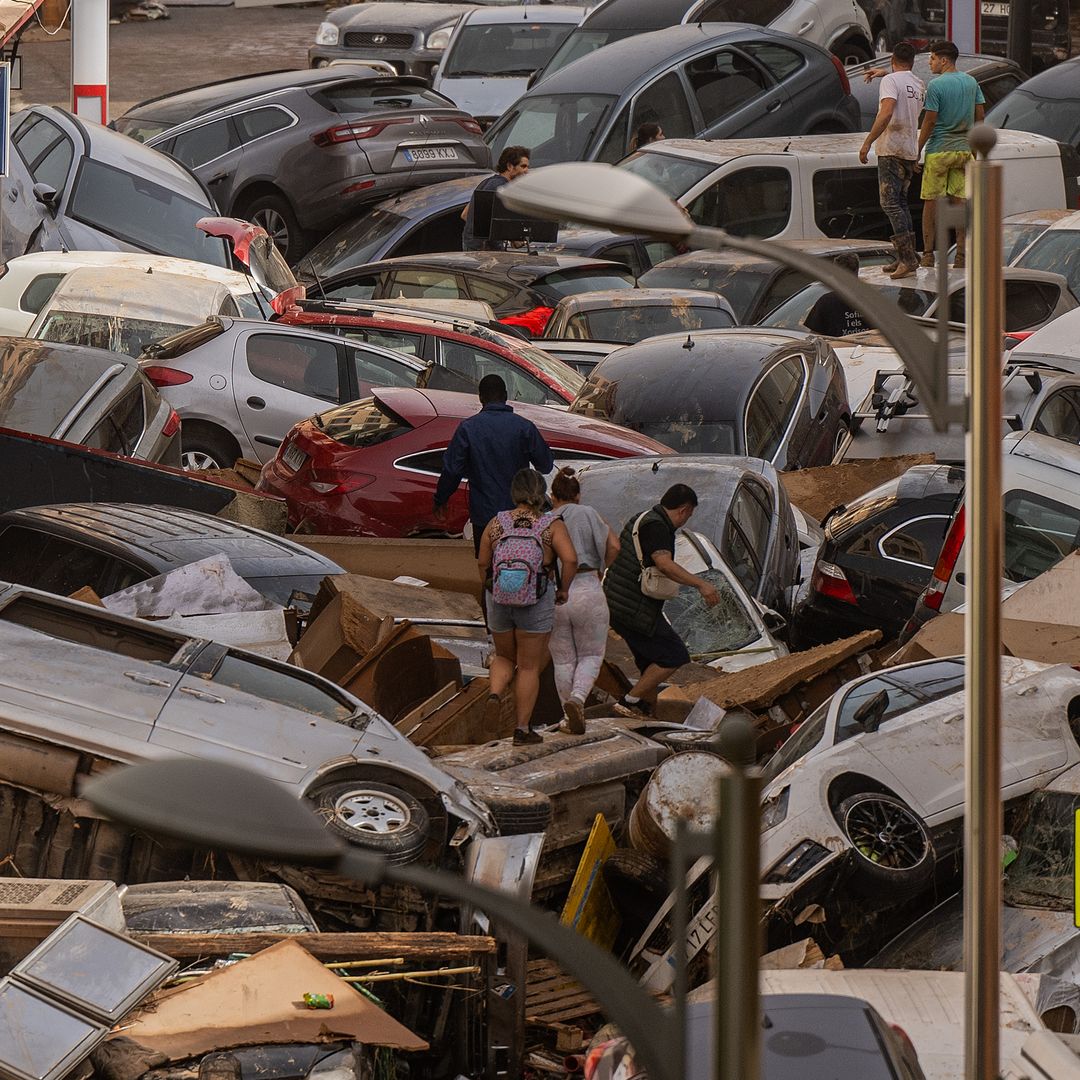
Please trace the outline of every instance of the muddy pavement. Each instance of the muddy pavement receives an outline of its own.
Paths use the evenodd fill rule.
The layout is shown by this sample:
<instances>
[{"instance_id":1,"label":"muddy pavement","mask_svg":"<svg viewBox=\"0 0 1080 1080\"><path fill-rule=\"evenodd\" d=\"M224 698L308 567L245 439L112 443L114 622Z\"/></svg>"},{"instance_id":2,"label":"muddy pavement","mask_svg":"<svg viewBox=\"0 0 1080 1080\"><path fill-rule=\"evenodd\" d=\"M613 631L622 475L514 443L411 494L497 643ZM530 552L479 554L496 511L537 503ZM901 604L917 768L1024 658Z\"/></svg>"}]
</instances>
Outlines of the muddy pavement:
<instances>
[{"instance_id":1,"label":"muddy pavement","mask_svg":"<svg viewBox=\"0 0 1080 1080\"><path fill-rule=\"evenodd\" d=\"M110 114L113 119L138 101L195 85L245 74L307 66L307 50L325 13L323 4L301 6L256 8L209 7L170 7L170 19L121 23L110 27ZM32 102L69 107L70 94L70 36L66 27L51 38L36 26L25 34L21 45L23 90L13 93L13 109Z\"/></svg>"}]
</instances>

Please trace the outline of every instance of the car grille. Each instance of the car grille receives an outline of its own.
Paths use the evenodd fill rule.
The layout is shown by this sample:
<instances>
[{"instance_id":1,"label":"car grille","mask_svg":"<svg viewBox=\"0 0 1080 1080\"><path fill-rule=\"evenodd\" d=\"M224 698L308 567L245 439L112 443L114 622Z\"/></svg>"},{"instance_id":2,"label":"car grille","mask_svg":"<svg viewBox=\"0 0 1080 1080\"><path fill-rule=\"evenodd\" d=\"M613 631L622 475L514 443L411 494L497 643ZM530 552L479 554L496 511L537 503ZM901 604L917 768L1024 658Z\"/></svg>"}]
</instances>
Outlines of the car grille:
<instances>
[{"instance_id":1,"label":"car grille","mask_svg":"<svg viewBox=\"0 0 1080 1080\"><path fill-rule=\"evenodd\" d=\"M380 33L376 32L347 32L344 36L344 47L349 48L394 49L407 49L413 46L413 35L409 33L397 32Z\"/></svg>"}]
</instances>

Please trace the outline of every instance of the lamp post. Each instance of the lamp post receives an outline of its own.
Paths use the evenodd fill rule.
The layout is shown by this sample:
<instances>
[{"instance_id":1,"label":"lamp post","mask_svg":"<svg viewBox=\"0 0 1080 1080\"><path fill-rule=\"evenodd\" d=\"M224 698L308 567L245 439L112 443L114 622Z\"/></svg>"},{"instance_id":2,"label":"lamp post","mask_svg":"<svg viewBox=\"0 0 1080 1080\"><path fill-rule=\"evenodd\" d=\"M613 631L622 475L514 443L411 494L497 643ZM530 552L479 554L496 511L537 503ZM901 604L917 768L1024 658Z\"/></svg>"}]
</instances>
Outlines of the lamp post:
<instances>
[{"instance_id":1,"label":"lamp post","mask_svg":"<svg viewBox=\"0 0 1080 1080\"><path fill-rule=\"evenodd\" d=\"M391 865L383 856L345 843L329 832L320 818L280 784L249 770L218 762L184 758L130 766L88 782L81 793L94 807L116 821L198 845L286 862L325 867L361 883L377 884L384 880L413 886L420 891L448 896L481 910L528 937L585 987L633 1045L652 1080L685 1080L671 1047L676 1046L674 1014L661 1008L612 956L548 913L449 873L415 865Z\"/></svg>"}]
</instances>

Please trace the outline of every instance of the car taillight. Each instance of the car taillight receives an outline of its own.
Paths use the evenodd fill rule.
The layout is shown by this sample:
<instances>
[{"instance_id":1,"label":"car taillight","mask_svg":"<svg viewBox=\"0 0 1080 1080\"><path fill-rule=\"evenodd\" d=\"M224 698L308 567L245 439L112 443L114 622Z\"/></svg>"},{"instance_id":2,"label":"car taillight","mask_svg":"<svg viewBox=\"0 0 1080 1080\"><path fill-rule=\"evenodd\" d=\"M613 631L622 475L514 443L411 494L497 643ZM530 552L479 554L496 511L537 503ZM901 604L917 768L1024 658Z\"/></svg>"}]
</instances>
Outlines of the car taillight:
<instances>
[{"instance_id":1,"label":"car taillight","mask_svg":"<svg viewBox=\"0 0 1080 1080\"><path fill-rule=\"evenodd\" d=\"M950 579L952 575L964 542L966 525L965 521L966 507L961 505L950 527L932 573L930 581L922 597L923 604L932 610L939 611Z\"/></svg>"},{"instance_id":2,"label":"car taillight","mask_svg":"<svg viewBox=\"0 0 1080 1080\"><path fill-rule=\"evenodd\" d=\"M320 494L333 494L337 495L346 494L367 486L374 482L376 478L371 475L351 472L341 473L330 470L313 470L313 479L307 482L310 488Z\"/></svg>"},{"instance_id":3,"label":"car taillight","mask_svg":"<svg viewBox=\"0 0 1080 1080\"><path fill-rule=\"evenodd\" d=\"M162 366L151 365L142 368L143 372L156 387L166 387L185 384L192 381L193 377L190 373Z\"/></svg>"},{"instance_id":4,"label":"car taillight","mask_svg":"<svg viewBox=\"0 0 1080 1080\"><path fill-rule=\"evenodd\" d=\"M846 70L841 60L836 55L831 55L831 59L839 77L843 94L847 95L851 93L850 82Z\"/></svg>"},{"instance_id":5,"label":"car taillight","mask_svg":"<svg viewBox=\"0 0 1080 1080\"><path fill-rule=\"evenodd\" d=\"M1015 331L1005 335L1004 342L1004 349L1007 351L1012 349L1032 335L1035 331Z\"/></svg>"},{"instance_id":6,"label":"car taillight","mask_svg":"<svg viewBox=\"0 0 1080 1080\"><path fill-rule=\"evenodd\" d=\"M814 567L811 583L811 588L820 595L845 603L857 605L857 599L851 586L843 570L834 564L820 561Z\"/></svg>"},{"instance_id":7,"label":"car taillight","mask_svg":"<svg viewBox=\"0 0 1080 1080\"><path fill-rule=\"evenodd\" d=\"M468 132L475 134L482 134L483 128L479 122L472 118L455 118L455 122Z\"/></svg>"},{"instance_id":8,"label":"car taillight","mask_svg":"<svg viewBox=\"0 0 1080 1080\"><path fill-rule=\"evenodd\" d=\"M170 409L170 413L162 429L162 434L166 437L171 437L179 431L181 426L181 420L176 410Z\"/></svg>"},{"instance_id":9,"label":"car taillight","mask_svg":"<svg viewBox=\"0 0 1080 1080\"><path fill-rule=\"evenodd\" d=\"M550 318L554 311L554 307L538 306L528 311L514 315L503 317L499 321L508 325L520 326L534 336L538 337L542 335Z\"/></svg>"},{"instance_id":10,"label":"car taillight","mask_svg":"<svg viewBox=\"0 0 1080 1080\"><path fill-rule=\"evenodd\" d=\"M314 144L321 147L325 147L356 140L372 138L381 133L387 126L411 122L412 118L399 118L367 123L354 123L338 125L312 135L311 139Z\"/></svg>"}]
</instances>

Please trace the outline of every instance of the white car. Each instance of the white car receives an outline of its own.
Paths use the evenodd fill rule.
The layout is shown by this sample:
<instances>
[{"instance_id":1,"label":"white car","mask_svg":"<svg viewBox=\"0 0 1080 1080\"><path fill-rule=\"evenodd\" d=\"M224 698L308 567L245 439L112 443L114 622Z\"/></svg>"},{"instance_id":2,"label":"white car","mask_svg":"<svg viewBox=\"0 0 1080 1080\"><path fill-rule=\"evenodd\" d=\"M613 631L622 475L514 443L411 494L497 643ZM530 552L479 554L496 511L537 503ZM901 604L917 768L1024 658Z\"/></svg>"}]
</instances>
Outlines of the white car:
<instances>
[{"instance_id":1,"label":"white car","mask_svg":"<svg viewBox=\"0 0 1080 1080\"><path fill-rule=\"evenodd\" d=\"M48 303L60 282L69 273L81 267L111 268L180 275L218 283L228 288L242 316L262 319L270 310L268 304L261 301L248 277L236 271L190 260L132 252L79 250L34 252L11 259L0 277L0 336L25 336L36 317Z\"/></svg>"},{"instance_id":2,"label":"white car","mask_svg":"<svg viewBox=\"0 0 1080 1080\"><path fill-rule=\"evenodd\" d=\"M447 97L487 127L526 91L531 76L546 65L565 39L586 14L586 8L557 4L545 4L536 6L484 7L465 12L457 24L433 79L432 88Z\"/></svg>"}]
</instances>

